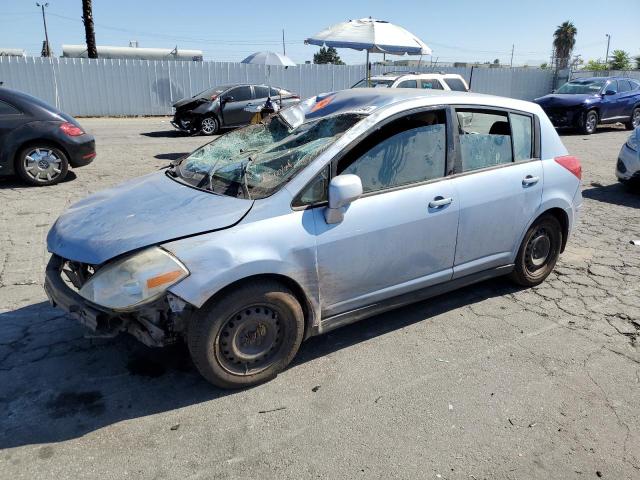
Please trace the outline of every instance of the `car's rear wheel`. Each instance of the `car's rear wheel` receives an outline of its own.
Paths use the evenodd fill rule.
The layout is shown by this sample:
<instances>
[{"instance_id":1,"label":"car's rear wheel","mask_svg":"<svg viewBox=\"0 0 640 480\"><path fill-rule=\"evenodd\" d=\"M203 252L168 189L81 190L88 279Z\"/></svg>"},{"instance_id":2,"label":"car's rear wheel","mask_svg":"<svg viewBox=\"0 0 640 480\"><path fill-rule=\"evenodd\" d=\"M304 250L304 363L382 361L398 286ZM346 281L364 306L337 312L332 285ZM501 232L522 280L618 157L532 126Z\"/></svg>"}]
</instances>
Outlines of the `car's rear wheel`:
<instances>
[{"instance_id":1,"label":"car's rear wheel","mask_svg":"<svg viewBox=\"0 0 640 480\"><path fill-rule=\"evenodd\" d=\"M66 177L69 167L68 160L64 152L57 148L45 145L33 145L21 150L18 155L16 162L16 171L21 178L26 182L32 185L41 186L52 185L60 182Z\"/></svg>"},{"instance_id":2,"label":"car's rear wheel","mask_svg":"<svg viewBox=\"0 0 640 480\"><path fill-rule=\"evenodd\" d=\"M625 123L625 126L627 130L632 130L638 127L640 127L640 107L636 107L632 112L632 114L629 121Z\"/></svg>"},{"instance_id":3,"label":"car's rear wheel","mask_svg":"<svg viewBox=\"0 0 640 480\"><path fill-rule=\"evenodd\" d=\"M555 266L562 246L563 232L560 223L554 216L547 214L536 220L526 233L516 256L515 267L511 275L512 280L521 285L529 287L542 283L548 276Z\"/></svg>"},{"instance_id":4,"label":"car's rear wheel","mask_svg":"<svg viewBox=\"0 0 640 480\"><path fill-rule=\"evenodd\" d=\"M220 126L217 118L211 116L207 116L209 117L205 117L201 120L200 129L201 134L209 136L218 133Z\"/></svg>"},{"instance_id":5,"label":"car's rear wheel","mask_svg":"<svg viewBox=\"0 0 640 480\"><path fill-rule=\"evenodd\" d=\"M595 133L597 128L598 120L598 113L594 110L589 110L584 116L580 128L582 133L589 135Z\"/></svg>"},{"instance_id":6,"label":"car's rear wheel","mask_svg":"<svg viewBox=\"0 0 640 480\"><path fill-rule=\"evenodd\" d=\"M294 294L281 284L268 280L249 283L219 298L214 298L197 312L188 326L187 341L192 358L200 373L211 383L222 388L239 388L258 384L273 378L287 366L294 357L302 341L304 330L304 317L302 309Z\"/></svg>"}]
</instances>

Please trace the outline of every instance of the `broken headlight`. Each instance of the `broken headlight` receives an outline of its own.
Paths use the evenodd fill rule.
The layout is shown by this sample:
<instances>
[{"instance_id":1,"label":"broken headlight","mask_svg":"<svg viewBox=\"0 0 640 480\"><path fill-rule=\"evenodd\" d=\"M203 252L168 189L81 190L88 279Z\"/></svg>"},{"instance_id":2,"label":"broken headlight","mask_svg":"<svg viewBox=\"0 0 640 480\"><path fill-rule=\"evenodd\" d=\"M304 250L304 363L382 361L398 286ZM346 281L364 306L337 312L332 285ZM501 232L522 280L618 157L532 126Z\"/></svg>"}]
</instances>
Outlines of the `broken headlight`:
<instances>
[{"instance_id":1,"label":"broken headlight","mask_svg":"<svg viewBox=\"0 0 640 480\"><path fill-rule=\"evenodd\" d=\"M187 268L173 256L161 248L153 247L116 261L101 268L84 284L78 293L84 298L98 305L118 310L126 310L157 298L171 286L189 275Z\"/></svg>"}]
</instances>

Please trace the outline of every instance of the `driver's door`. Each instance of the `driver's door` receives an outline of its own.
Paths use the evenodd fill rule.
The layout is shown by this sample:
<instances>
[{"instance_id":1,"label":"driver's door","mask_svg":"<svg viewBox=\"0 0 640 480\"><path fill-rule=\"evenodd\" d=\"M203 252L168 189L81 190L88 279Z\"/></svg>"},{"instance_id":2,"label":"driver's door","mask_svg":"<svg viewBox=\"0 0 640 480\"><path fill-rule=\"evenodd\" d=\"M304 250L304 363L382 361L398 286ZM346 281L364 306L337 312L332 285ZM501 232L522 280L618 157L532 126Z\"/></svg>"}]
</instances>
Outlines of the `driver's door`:
<instances>
[{"instance_id":1,"label":"driver's door","mask_svg":"<svg viewBox=\"0 0 640 480\"><path fill-rule=\"evenodd\" d=\"M223 121L225 126L247 125L254 114L245 110L253 101L253 95L251 86L240 86L233 88L226 92L222 98L223 102L222 111Z\"/></svg>"},{"instance_id":2,"label":"driver's door","mask_svg":"<svg viewBox=\"0 0 640 480\"><path fill-rule=\"evenodd\" d=\"M618 91L618 83L616 80L612 80L606 85L602 91L603 92L602 101L600 107L600 120L605 120L619 116L619 99L620 95ZM607 91L611 91L616 92L613 94L606 94Z\"/></svg>"},{"instance_id":3,"label":"driver's door","mask_svg":"<svg viewBox=\"0 0 640 480\"><path fill-rule=\"evenodd\" d=\"M335 173L354 174L361 178L364 195L348 207L341 222L336 224L327 224L322 206L314 209L314 222L316 229L319 286L323 318L376 303L382 300L448 280L452 277L458 221L458 201L453 182L445 178L448 136L445 111L433 111L403 117L379 129L338 162Z\"/></svg>"}]
</instances>

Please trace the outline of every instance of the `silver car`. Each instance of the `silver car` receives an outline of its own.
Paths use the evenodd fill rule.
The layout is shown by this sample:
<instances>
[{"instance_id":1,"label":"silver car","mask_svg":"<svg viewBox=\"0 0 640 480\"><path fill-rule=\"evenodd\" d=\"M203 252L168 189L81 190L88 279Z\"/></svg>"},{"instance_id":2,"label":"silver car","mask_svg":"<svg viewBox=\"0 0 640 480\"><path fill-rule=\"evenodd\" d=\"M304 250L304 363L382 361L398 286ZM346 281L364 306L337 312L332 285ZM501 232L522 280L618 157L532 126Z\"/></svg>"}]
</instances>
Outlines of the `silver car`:
<instances>
[{"instance_id":1,"label":"silver car","mask_svg":"<svg viewBox=\"0 0 640 480\"><path fill-rule=\"evenodd\" d=\"M632 188L638 188L640 185L640 126L633 131L626 143L621 148L616 165L616 176L620 182Z\"/></svg>"},{"instance_id":2,"label":"silver car","mask_svg":"<svg viewBox=\"0 0 640 480\"><path fill-rule=\"evenodd\" d=\"M485 95L436 91L353 89L313 97L266 120L215 139L169 169L142 177L89 197L71 207L56 222L46 239L52 256L46 272L45 288L51 301L102 336L127 331L149 346L163 346L185 339L197 368L210 383L231 389L270 380L291 362L304 339L396 307L425 299L488 278L507 275L523 286L537 285L550 275L581 210L580 162L566 150L546 115L533 103Z\"/></svg>"}]
</instances>

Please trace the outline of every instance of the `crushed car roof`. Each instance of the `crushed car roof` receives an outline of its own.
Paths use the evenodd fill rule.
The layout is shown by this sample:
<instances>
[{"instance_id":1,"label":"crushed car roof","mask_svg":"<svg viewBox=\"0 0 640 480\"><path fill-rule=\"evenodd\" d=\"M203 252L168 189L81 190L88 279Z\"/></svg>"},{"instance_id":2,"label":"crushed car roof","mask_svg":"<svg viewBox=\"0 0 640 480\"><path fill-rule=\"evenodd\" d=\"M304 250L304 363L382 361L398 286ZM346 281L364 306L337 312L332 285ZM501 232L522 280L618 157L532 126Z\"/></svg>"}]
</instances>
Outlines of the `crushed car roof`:
<instances>
[{"instance_id":1,"label":"crushed car roof","mask_svg":"<svg viewBox=\"0 0 640 480\"><path fill-rule=\"evenodd\" d=\"M467 92L449 91L429 89L420 90L416 89L383 89L363 88L361 89L350 89L321 94L310 98L299 104L304 112L305 119L309 120L342 113L356 113L369 114L393 104L419 99L424 101L423 105L454 104L460 104L483 105L537 112L540 107L530 102L503 97Z\"/></svg>"}]
</instances>

